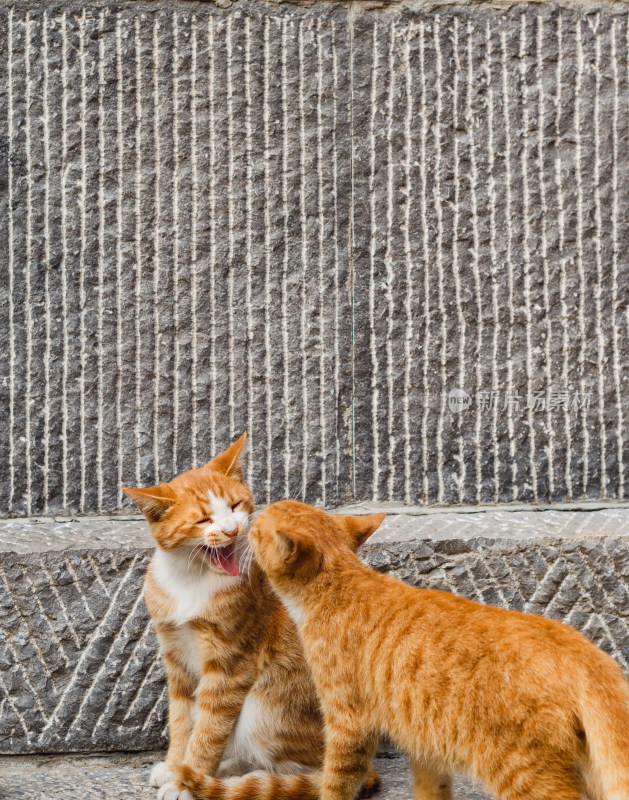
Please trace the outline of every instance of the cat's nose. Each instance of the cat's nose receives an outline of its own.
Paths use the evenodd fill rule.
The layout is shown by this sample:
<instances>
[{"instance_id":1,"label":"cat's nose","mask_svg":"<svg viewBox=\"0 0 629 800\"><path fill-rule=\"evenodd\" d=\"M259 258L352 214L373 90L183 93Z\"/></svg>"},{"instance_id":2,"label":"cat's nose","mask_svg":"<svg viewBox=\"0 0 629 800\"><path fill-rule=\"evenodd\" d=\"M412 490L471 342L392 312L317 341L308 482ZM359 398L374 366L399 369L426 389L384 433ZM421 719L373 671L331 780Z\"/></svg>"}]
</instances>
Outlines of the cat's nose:
<instances>
[{"instance_id":1,"label":"cat's nose","mask_svg":"<svg viewBox=\"0 0 629 800\"><path fill-rule=\"evenodd\" d=\"M228 535L232 535L233 536L237 534L238 530L238 526L236 522L228 522L223 524L222 528L222 532Z\"/></svg>"}]
</instances>

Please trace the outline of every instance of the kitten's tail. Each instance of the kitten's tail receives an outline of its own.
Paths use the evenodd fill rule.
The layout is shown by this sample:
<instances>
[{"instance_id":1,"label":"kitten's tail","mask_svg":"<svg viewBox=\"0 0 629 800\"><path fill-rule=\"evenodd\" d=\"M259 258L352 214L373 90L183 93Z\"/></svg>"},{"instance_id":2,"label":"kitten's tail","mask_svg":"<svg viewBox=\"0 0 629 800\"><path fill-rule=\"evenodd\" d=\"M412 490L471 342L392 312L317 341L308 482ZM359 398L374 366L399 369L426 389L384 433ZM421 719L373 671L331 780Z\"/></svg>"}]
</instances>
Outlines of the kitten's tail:
<instances>
[{"instance_id":1,"label":"kitten's tail","mask_svg":"<svg viewBox=\"0 0 629 800\"><path fill-rule=\"evenodd\" d=\"M201 800L278 800L319 800L321 788L321 772L288 774L276 774L264 772L253 772L240 777L220 779L207 776L187 766L181 766L178 771L181 783ZM379 789L380 779L376 771L372 766L360 794L360 798L368 798Z\"/></svg>"},{"instance_id":2,"label":"kitten's tail","mask_svg":"<svg viewBox=\"0 0 629 800\"><path fill-rule=\"evenodd\" d=\"M201 800L259 800L317 800L320 796L321 773L276 774L264 772L253 772L242 776L222 779L207 776L202 773L187 766L183 766L178 769L181 783Z\"/></svg>"},{"instance_id":3,"label":"kitten's tail","mask_svg":"<svg viewBox=\"0 0 629 800\"><path fill-rule=\"evenodd\" d=\"M586 780L592 796L599 800L627 800L629 796L629 683L620 669L607 655L597 665L596 670L591 672L581 694L580 715L584 730L589 758L589 766L586 770Z\"/></svg>"}]
</instances>

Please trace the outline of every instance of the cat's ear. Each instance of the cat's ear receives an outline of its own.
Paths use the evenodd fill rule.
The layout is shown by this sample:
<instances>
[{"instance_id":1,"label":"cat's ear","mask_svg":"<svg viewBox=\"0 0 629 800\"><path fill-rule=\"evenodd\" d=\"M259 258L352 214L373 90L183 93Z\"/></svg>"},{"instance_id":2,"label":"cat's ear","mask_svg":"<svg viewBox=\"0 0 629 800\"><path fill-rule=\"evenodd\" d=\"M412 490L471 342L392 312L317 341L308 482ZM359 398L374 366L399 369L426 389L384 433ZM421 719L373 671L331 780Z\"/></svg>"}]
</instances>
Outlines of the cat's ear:
<instances>
[{"instance_id":1,"label":"cat's ear","mask_svg":"<svg viewBox=\"0 0 629 800\"><path fill-rule=\"evenodd\" d=\"M127 496L133 501L150 523L159 522L176 501L177 495L170 485L165 482L157 486L146 488L132 488L123 486L122 489Z\"/></svg>"},{"instance_id":2,"label":"cat's ear","mask_svg":"<svg viewBox=\"0 0 629 800\"><path fill-rule=\"evenodd\" d=\"M288 564L294 563L298 558L300 549L298 541L284 531L276 528L275 533L275 537L277 550L282 560Z\"/></svg>"},{"instance_id":3,"label":"cat's ear","mask_svg":"<svg viewBox=\"0 0 629 800\"><path fill-rule=\"evenodd\" d=\"M244 482L243 458L245 453L245 447L247 435L245 431L235 442L222 453L207 463L206 468L231 476L239 480Z\"/></svg>"},{"instance_id":4,"label":"cat's ear","mask_svg":"<svg viewBox=\"0 0 629 800\"><path fill-rule=\"evenodd\" d=\"M293 576L298 575L303 579L315 574L320 570L323 556L321 552L308 540L287 532L282 529L274 529L275 544L277 553L287 572Z\"/></svg>"},{"instance_id":5,"label":"cat's ear","mask_svg":"<svg viewBox=\"0 0 629 800\"><path fill-rule=\"evenodd\" d=\"M386 513L379 513L367 516L337 516L336 520L340 522L348 536L353 547L356 550L374 533L386 517Z\"/></svg>"}]
</instances>

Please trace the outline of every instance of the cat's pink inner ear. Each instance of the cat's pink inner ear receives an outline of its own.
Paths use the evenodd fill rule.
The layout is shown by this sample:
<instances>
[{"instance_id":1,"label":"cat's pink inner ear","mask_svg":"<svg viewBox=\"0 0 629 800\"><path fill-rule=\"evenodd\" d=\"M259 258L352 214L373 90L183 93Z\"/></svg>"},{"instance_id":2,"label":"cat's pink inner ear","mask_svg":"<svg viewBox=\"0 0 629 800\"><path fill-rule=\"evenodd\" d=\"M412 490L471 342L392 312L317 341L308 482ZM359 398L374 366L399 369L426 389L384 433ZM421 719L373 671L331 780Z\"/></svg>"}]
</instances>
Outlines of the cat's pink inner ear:
<instances>
[{"instance_id":1,"label":"cat's pink inner ear","mask_svg":"<svg viewBox=\"0 0 629 800\"><path fill-rule=\"evenodd\" d=\"M207 463L206 468L234 477L244 482L243 457L244 457L247 434L245 431L235 442L222 453Z\"/></svg>"},{"instance_id":2,"label":"cat's pink inner ear","mask_svg":"<svg viewBox=\"0 0 629 800\"><path fill-rule=\"evenodd\" d=\"M159 522L163 516L172 506L176 502L177 496L175 492L169 484L164 483L154 487L144 488L139 488L121 487L126 495L133 501L149 522Z\"/></svg>"},{"instance_id":3,"label":"cat's pink inner ear","mask_svg":"<svg viewBox=\"0 0 629 800\"><path fill-rule=\"evenodd\" d=\"M375 532L385 518L387 513L381 513L365 516L341 516L337 517L349 537L351 542L356 550Z\"/></svg>"}]
</instances>

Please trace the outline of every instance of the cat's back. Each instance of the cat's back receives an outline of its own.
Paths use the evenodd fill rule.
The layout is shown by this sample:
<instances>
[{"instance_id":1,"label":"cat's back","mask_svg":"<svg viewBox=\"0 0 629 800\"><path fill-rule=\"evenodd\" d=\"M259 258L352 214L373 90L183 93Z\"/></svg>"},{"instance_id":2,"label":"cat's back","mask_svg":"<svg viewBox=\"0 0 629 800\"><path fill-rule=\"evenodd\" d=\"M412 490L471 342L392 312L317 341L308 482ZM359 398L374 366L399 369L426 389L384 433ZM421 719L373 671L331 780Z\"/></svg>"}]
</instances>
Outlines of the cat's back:
<instances>
[{"instance_id":1,"label":"cat's back","mask_svg":"<svg viewBox=\"0 0 629 800\"><path fill-rule=\"evenodd\" d=\"M348 642L359 643L372 678L394 683L422 671L420 665L430 672L432 663L438 672L467 679L486 673L486 677L524 672L541 685L555 683L557 676L574 669L613 672L620 671L615 662L576 630L561 622L534 614L487 605L441 590L413 587L395 578L364 569L357 573L345 596L351 605L346 612ZM349 654L356 651L348 647Z\"/></svg>"},{"instance_id":2,"label":"cat's back","mask_svg":"<svg viewBox=\"0 0 629 800\"><path fill-rule=\"evenodd\" d=\"M364 629L368 631L360 646L366 655L363 679L375 694L383 698L399 693L404 696L411 685L421 683L427 698L436 698L444 693L464 698L481 697L510 698L510 702L529 702L556 709L558 699L563 698L564 708L572 707L577 688L595 675L598 681L626 681L614 660L596 647L582 634L564 623L537 615L479 603L446 591L413 587L384 575L377 575L370 588L369 601L371 608L365 616Z\"/></svg>"}]
</instances>

